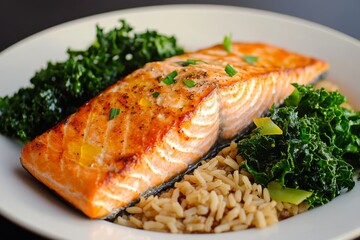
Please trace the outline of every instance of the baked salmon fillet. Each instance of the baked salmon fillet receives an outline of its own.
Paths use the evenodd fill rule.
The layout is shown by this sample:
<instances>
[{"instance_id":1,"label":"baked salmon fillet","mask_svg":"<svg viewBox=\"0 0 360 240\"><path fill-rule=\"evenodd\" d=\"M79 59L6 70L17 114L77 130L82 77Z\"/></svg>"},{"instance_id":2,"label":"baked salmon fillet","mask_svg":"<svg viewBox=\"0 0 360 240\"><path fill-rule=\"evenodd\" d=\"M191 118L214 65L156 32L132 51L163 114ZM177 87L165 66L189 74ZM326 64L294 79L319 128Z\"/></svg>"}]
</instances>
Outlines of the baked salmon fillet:
<instances>
[{"instance_id":1,"label":"baked salmon fillet","mask_svg":"<svg viewBox=\"0 0 360 240\"><path fill-rule=\"evenodd\" d=\"M28 172L90 218L109 218L150 189L159 186L185 171L189 165L195 163L220 141L229 140L248 127L256 117L263 115L274 104L279 104L294 90L292 83L309 84L328 70L329 66L326 62L263 43L254 43L232 42L231 52L227 52L221 44L194 52L190 52L161 61L149 63L120 80L86 103L74 113L55 126L25 145L20 156L21 163ZM251 56L255 62L245 61Z\"/></svg>"}]
</instances>

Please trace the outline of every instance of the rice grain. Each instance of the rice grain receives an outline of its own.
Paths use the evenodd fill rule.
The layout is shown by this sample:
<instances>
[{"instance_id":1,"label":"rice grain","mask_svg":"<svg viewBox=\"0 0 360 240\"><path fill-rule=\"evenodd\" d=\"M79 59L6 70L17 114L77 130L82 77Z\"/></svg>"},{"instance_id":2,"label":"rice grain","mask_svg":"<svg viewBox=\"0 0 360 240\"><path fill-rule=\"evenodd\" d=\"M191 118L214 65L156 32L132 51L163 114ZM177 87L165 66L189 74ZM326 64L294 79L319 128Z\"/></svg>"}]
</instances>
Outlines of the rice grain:
<instances>
[{"instance_id":1,"label":"rice grain","mask_svg":"<svg viewBox=\"0 0 360 240\"><path fill-rule=\"evenodd\" d=\"M155 231L175 233L215 233L244 230L250 228L264 228L276 223L282 219L302 213L309 208L306 204L295 205L272 200L267 188L253 182L253 176L244 169L239 167L245 160L237 154L237 147L235 143L231 143L229 147L222 149L218 155L208 161L202 161L192 174L185 175L181 181L175 183L173 188L156 196L140 197L139 202L133 206L126 208L126 213L116 218L114 222L125 226Z\"/></svg>"}]
</instances>

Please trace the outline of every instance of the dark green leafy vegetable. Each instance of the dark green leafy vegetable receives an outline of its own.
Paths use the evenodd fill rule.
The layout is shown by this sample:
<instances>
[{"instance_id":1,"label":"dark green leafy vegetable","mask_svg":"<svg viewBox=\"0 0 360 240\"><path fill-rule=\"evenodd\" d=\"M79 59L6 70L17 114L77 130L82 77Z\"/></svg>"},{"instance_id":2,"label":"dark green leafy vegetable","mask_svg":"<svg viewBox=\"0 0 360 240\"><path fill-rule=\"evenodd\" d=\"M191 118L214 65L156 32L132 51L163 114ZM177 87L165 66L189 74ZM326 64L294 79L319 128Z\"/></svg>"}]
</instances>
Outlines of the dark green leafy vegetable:
<instances>
[{"instance_id":1,"label":"dark green leafy vegetable","mask_svg":"<svg viewBox=\"0 0 360 240\"><path fill-rule=\"evenodd\" d=\"M23 88L11 96L0 97L0 133L19 140L26 143L56 124L75 111L80 106L106 88L134 70L151 61L155 61L183 53L183 49L177 45L176 39L150 30L140 33L134 33L133 29L125 20L120 20L121 26L106 32L97 25L96 30L96 41L85 50L67 50L68 58L62 62L48 62L46 67L36 72L30 80L32 86Z\"/></svg>"},{"instance_id":2,"label":"dark green leafy vegetable","mask_svg":"<svg viewBox=\"0 0 360 240\"><path fill-rule=\"evenodd\" d=\"M259 129L255 129L250 136L239 141L238 145L239 153L247 160L243 166L254 176L255 181L265 186L272 181L278 182L284 187L306 190L313 193L306 201L311 206L322 205L330 201L344 191L350 191L354 186L354 169L359 169L360 163L360 113L342 107L341 104L345 102L345 97L338 92L328 92L323 89L316 90L310 86L294 85L296 89L290 97L286 99L284 105L278 108L272 107L270 111L270 116L274 123L283 130L283 135L260 135Z\"/></svg>"}]
</instances>

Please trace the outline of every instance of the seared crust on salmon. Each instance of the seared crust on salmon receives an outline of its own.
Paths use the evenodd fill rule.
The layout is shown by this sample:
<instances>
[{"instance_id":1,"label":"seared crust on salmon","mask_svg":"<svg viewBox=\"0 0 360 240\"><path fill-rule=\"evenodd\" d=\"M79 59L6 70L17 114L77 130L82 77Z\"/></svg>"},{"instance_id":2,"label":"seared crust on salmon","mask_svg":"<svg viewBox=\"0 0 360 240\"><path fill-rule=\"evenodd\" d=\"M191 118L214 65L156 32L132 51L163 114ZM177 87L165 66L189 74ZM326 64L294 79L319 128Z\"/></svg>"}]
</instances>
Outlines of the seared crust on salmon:
<instances>
[{"instance_id":1,"label":"seared crust on salmon","mask_svg":"<svg viewBox=\"0 0 360 240\"><path fill-rule=\"evenodd\" d=\"M223 46L219 45L167 59L161 62L151 62L116 83L88 102L63 121L25 145L20 156L21 164L37 179L91 218L103 218L112 215L150 189L160 185L186 170L189 164L197 162L220 139L230 139L243 130L252 122L253 118L258 117L268 110L273 103L280 104L293 90L291 83L308 84L329 69L328 63L320 60L287 51L277 47L261 43L244 43L238 42L232 44L230 53L226 52ZM238 72L232 77L224 70L228 63ZM256 63L250 64L245 61L244 56L258 57ZM118 110L118 114L110 115L114 110Z\"/></svg>"}]
</instances>

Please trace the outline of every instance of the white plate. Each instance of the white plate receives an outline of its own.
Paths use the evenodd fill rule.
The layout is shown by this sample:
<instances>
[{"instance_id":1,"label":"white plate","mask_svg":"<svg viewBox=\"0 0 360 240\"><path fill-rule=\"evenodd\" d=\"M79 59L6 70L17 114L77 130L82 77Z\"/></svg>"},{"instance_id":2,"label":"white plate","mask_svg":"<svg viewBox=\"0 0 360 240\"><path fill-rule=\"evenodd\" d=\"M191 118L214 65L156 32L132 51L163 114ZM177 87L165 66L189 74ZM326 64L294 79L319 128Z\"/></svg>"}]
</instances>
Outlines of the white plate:
<instances>
[{"instance_id":1,"label":"white plate","mask_svg":"<svg viewBox=\"0 0 360 240\"><path fill-rule=\"evenodd\" d=\"M12 46L0 54L0 96L11 94L20 87L28 85L30 77L50 60L65 60L65 51L68 47L83 49L94 39L96 23L108 29L117 25L118 18L124 18L139 31L147 29L154 29L166 34L175 35L181 45L190 50L206 47L223 41L223 36L231 32L234 40L267 42L284 48L327 60L331 65L329 78L339 84L354 105L359 109L360 103L360 45L359 41L328 28L296 18L263 11L233 7L202 5L169 5L117 11L85 18L60 25L34 35ZM19 160L21 146L7 138L0 136L1 165L0 170L0 209L2 215L29 229L49 238L74 239L154 239L158 240L193 239L234 239L312 239L349 238L360 234L360 188L359 184L350 192L339 197L328 204L284 221L262 230L253 229L244 231L219 234L175 235L131 229L102 220L90 220L60 201L44 187L33 179L20 165Z\"/></svg>"}]
</instances>

